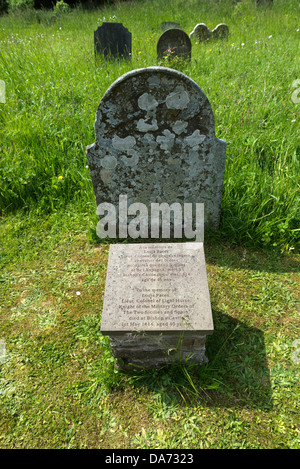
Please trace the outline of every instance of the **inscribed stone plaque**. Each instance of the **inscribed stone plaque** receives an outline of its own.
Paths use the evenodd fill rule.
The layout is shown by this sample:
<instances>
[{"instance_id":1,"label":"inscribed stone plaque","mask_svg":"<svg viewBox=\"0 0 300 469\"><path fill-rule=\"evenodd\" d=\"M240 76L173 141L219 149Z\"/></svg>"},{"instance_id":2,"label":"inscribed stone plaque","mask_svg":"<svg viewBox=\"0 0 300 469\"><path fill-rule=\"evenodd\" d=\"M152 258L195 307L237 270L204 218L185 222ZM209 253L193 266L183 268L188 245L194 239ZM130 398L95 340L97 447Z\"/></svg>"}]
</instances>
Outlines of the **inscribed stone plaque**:
<instances>
[{"instance_id":1,"label":"inscribed stone plaque","mask_svg":"<svg viewBox=\"0 0 300 469\"><path fill-rule=\"evenodd\" d=\"M97 206L104 202L108 202L118 208L120 194L126 196L128 206L136 202L143 203L150 209L150 203L185 204L205 203L205 225L217 230L219 224L226 151L226 143L215 136L213 113L209 101L198 85L187 76L175 70L162 67L150 67L127 73L114 82L102 98L96 114L95 129L96 138L95 143L87 147L87 155Z\"/></svg>"},{"instance_id":2,"label":"inscribed stone plaque","mask_svg":"<svg viewBox=\"0 0 300 469\"><path fill-rule=\"evenodd\" d=\"M124 27L122 23L104 23L94 32L94 37L95 55L103 54L104 57L123 58L130 58L132 49L132 34Z\"/></svg>"},{"instance_id":3,"label":"inscribed stone plaque","mask_svg":"<svg viewBox=\"0 0 300 469\"><path fill-rule=\"evenodd\" d=\"M101 332L108 335L119 333L123 334L127 331L143 331L147 333L187 331L185 332L209 334L213 332L213 323L207 279L203 243L193 243L184 243L112 244L110 248L101 327Z\"/></svg>"},{"instance_id":4,"label":"inscribed stone plaque","mask_svg":"<svg viewBox=\"0 0 300 469\"><path fill-rule=\"evenodd\" d=\"M159 60L171 54L180 58L185 59L191 59L191 41L188 35L182 30L173 28L167 30L162 34L158 40L157 45L157 56Z\"/></svg>"}]
</instances>

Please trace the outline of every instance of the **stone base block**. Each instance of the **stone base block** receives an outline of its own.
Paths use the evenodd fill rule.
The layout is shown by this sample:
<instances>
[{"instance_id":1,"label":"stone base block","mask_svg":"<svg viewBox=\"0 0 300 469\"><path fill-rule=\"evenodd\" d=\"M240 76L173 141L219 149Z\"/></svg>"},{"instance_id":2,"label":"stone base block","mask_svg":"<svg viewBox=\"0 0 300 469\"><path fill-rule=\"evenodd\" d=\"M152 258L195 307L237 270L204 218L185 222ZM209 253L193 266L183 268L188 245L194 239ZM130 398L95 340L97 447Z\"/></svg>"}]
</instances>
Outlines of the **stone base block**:
<instances>
[{"instance_id":1,"label":"stone base block","mask_svg":"<svg viewBox=\"0 0 300 469\"><path fill-rule=\"evenodd\" d=\"M186 334L178 335L162 333L160 334L150 334L129 332L121 335L109 335L113 354L117 361L117 366L122 369L156 368L177 363L202 365L206 363L205 349L206 335L195 335Z\"/></svg>"}]
</instances>

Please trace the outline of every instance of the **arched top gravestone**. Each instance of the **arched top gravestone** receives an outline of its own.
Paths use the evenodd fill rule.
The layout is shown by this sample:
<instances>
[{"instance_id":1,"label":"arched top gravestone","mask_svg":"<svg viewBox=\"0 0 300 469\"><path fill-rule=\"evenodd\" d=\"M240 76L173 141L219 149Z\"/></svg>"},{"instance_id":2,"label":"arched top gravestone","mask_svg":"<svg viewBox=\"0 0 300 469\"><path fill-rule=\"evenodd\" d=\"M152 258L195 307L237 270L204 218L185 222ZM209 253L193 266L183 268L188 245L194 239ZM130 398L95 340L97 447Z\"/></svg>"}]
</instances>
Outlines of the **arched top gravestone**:
<instances>
[{"instance_id":1,"label":"arched top gravestone","mask_svg":"<svg viewBox=\"0 0 300 469\"><path fill-rule=\"evenodd\" d=\"M103 96L97 110L95 124L95 143L87 147L87 155L97 206L106 201L118 207L119 195L126 195L128 205L137 202L142 203L149 207L152 202L171 204L175 202L184 203L204 203L205 217L205 224L217 229L219 224L226 151L226 143L215 136L213 113L209 101L198 85L187 76L177 71L162 67L150 67L129 72L117 79Z\"/></svg>"},{"instance_id":2,"label":"arched top gravestone","mask_svg":"<svg viewBox=\"0 0 300 469\"><path fill-rule=\"evenodd\" d=\"M166 58L168 55L172 56L176 56L184 60L191 59L191 41L189 37L183 30L176 28L172 28L166 30L159 38L157 44L157 55L158 59Z\"/></svg>"}]
</instances>

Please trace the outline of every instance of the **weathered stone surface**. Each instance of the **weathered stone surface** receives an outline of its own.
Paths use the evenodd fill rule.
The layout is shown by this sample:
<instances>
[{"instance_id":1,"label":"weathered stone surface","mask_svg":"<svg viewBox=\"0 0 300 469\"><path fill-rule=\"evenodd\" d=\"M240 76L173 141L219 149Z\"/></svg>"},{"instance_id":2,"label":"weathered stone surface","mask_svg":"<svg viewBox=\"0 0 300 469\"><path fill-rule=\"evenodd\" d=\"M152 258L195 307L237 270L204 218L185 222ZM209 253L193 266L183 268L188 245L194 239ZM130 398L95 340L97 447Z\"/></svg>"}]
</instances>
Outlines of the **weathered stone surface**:
<instances>
[{"instance_id":1,"label":"weathered stone surface","mask_svg":"<svg viewBox=\"0 0 300 469\"><path fill-rule=\"evenodd\" d=\"M94 39L95 53L96 57L102 54L106 57L117 58L123 58L128 59L131 57L132 45L132 34L124 27L122 23L104 23L94 32Z\"/></svg>"},{"instance_id":2,"label":"weathered stone surface","mask_svg":"<svg viewBox=\"0 0 300 469\"><path fill-rule=\"evenodd\" d=\"M206 335L213 333L213 322L206 271L203 243L150 243L148 244L112 244L110 249L101 327L101 332L109 336L115 357L126 364L130 362L147 367L160 366L169 362L190 359L192 363L205 363L205 345Z\"/></svg>"},{"instance_id":3,"label":"weathered stone surface","mask_svg":"<svg viewBox=\"0 0 300 469\"><path fill-rule=\"evenodd\" d=\"M112 244L110 248L101 329L104 333L131 331L135 330L149 333L160 331L195 331L204 334L211 333L213 329L212 317L207 280L203 243L190 242L186 243L157 243L135 244Z\"/></svg>"},{"instance_id":4,"label":"weathered stone surface","mask_svg":"<svg viewBox=\"0 0 300 469\"><path fill-rule=\"evenodd\" d=\"M167 30L162 34L158 40L157 45L157 56L159 60L169 55L178 57L182 59L186 60L191 58L191 42L189 37L183 30L174 28Z\"/></svg>"},{"instance_id":5,"label":"weathered stone surface","mask_svg":"<svg viewBox=\"0 0 300 469\"><path fill-rule=\"evenodd\" d=\"M205 203L205 224L217 229L219 224L226 151L226 143L215 136L213 114L209 101L197 84L185 75L177 71L162 67L151 67L130 72L119 78L107 91L101 101L96 114L95 128L96 142L87 148L87 155L97 206L106 201L117 207L119 203L119 194L126 195L128 204L139 202L150 208L150 202L163 203Z\"/></svg>"},{"instance_id":6,"label":"weathered stone surface","mask_svg":"<svg viewBox=\"0 0 300 469\"><path fill-rule=\"evenodd\" d=\"M203 42L216 39L227 39L229 35L229 30L228 26L224 23L221 23L215 27L212 31L203 23L200 23L195 26L193 30L190 34L190 38L195 38L196 41Z\"/></svg>"},{"instance_id":7,"label":"weathered stone surface","mask_svg":"<svg viewBox=\"0 0 300 469\"><path fill-rule=\"evenodd\" d=\"M202 42L206 41L210 38L211 34L211 32L209 28L203 23L198 23L190 34L190 38L194 37L197 41Z\"/></svg>"},{"instance_id":8,"label":"weathered stone surface","mask_svg":"<svg viewBox=\"0 0 300 469\"><path fill-rule=\"evenodd\" d=\"M212 31L212 38L217 39L228 39L229 34L229 30L228 26L224 23L221 23L215 27Z\"/></svg>"},{"instance_id":9,"label":"weathered stone surface","mask_svg":"<svg viewBox=\"0 0 300 469\"><path fill-rule=\"evenodd\" d=\"M172 28L179 29L180 29L180 25L178 23L174 22L162 22L161 25L161 31L163 32L169 29L174 29Z\"/></svg>"}]
</instances>

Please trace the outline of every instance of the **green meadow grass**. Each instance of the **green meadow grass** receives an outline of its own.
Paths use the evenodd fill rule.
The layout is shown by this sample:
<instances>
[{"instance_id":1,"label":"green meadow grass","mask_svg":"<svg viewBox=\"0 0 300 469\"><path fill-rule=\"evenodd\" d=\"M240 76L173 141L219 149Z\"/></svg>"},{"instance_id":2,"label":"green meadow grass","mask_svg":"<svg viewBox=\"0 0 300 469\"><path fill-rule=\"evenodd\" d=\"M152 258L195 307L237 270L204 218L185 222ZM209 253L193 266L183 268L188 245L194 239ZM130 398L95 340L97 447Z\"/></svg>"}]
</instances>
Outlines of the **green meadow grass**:
<instances>
[{"instance_id":1,"label":"green meadow grass","mask_svg":"<svg viewBox=\"0 0 300 469\"><path fill-rule=\"evenodd\" d=\"M146 2L121 3L92 12L75 11L68 15L58 15L53 23L51 12L17 14L0 18L0 78L6 82L6 104L1 106L1 165L0 208L3 214L17 209L34 210L38 213L49 213L72 203L77 211L90 204L93 199L90 177L86 165L85 147L94 141L93 125L96 109L104 92L119 76L132 69L156 65L156 45L160 32L160 22L174 17L189 34L197 22L204 22L211 28L223 21L230 26L230 41L207 44L193 44L191 63L166 65L177 67L198 83L210 100L215 116L217 136L228 142L221 232L234 242L250 245L278 246L288 250L297 247L299 242L299 130L299 104L292 102L293 84L299 76L299 3L295 1L277 1L272 10L257 10L254 2L245 2L235 6L230 2L156 1ZM104 21L122 22L133 34L132 63L95 64L93 46L93 31Z\"/></svg>"},{"instance_id":2,"label":"green meadow grass","mask_svg":"<svg viewBox=\"0 0 300 469\"><path fill-rule=\"evenodd\" d=\"M54 17L52 12L23 11L0 17L0 79L6 83L6 103L0 103L0 440L0 448L146 448L171 449L214 448L299 448L299 228L299 130L300 104L292 100L295 80L300 79L299 54L299 1L276 0L272 10L257 10L253 1L245 1L236 5L230 1L154 1L116 2L94 11L77 10ZM99 333L109 244L95 242L96 208L85 152L86 145L93 143L95 113L103 93L121 75L132 69L156 65L156 45L160 32L160 22L177 21L188 34L199 21L212 28L222 21L230 27L230 41L193 45L191 63L158 63L177 68L197 82L209 99L215 115L216 135L228 143L220 232L206 236L205 252L215 331L207 343L208 364L199 368L188 365L126 374L116 370L108 340ZM95 66L92 32L104 21L122 22L132 33L132 62L108 63L103 60Z\"/></svg>"}]
</instances>

